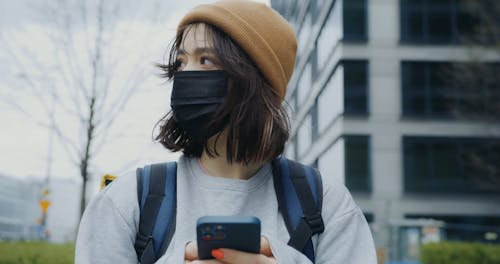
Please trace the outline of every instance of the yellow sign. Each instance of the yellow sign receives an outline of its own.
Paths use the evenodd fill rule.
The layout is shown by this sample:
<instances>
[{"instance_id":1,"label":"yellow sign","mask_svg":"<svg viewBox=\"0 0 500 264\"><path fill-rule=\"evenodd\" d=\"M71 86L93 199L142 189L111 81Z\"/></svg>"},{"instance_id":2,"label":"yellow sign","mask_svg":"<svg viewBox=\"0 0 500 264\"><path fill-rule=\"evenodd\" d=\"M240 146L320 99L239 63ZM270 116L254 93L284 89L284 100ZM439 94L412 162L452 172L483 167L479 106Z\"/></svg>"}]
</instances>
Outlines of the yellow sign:
<instances>
[{"instance_id":1,"label":"yellow sign","mask_svg":"<svg viewBox=\"0 0 500 264\"><path fill-rule=\"evenodd\" d=\"M45 214L46 214L47 211L49 206L51 205L51 202L48 200L41 200L40 203L39 203L42 210L42 213Z\"/></svg>"},{"instance_id":2,"label":"yellow sign","mask_svg":"<svg viewBox=\"0 0 500 264\"><path fill-rule=\"evenodd\" d=\"M103 189L114 180L118 177L117 176L111 175L109 174L105 174L107 175L102 176L101 180L101 184L100 188L101 190Z\"/></svg>"}]
</instances>

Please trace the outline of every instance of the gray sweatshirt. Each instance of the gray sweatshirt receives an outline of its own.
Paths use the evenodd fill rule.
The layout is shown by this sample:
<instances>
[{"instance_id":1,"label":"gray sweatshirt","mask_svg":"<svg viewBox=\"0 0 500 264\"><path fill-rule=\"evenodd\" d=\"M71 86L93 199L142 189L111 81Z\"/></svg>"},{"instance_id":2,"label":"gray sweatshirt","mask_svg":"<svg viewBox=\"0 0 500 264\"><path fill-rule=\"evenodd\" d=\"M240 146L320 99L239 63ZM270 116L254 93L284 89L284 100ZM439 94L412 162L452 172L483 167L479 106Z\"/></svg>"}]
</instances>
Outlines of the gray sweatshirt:
<instances>
[{"instance_id":1,"label":"gray sweatshirt","mask_svg":"<svg viewBox=\"0 0 500 264\"><path fill-rule=\"evenodd\" d=\"M188 241L196 241L195 225L198 218L207 215L253 215L261 220L262 235L268 238L273 253L279 264L311 263L308 258L287 244L289 235L282 217L278 210L278 205L273 183L270 163L266 164L248 180L230 179L207 175L201 169L197 159L182 157L178 161L177 180L177 208L176 231L166 252L156 263L161 264L165 263L180 264L184 263L185 246ZM81 221L77 238L75 260L75 264L86 263L138 263L134 245L140 216L137 198L135 172L121 176L95 197L87 207ZM373 240L367 223L360 209L354 202L347 189L341 184L332 180L332 175L323 176L323 203L322 214L325 225L325 232L313 238L317 264L373 264L377 263Z\"/></svg>"}]
</instances>

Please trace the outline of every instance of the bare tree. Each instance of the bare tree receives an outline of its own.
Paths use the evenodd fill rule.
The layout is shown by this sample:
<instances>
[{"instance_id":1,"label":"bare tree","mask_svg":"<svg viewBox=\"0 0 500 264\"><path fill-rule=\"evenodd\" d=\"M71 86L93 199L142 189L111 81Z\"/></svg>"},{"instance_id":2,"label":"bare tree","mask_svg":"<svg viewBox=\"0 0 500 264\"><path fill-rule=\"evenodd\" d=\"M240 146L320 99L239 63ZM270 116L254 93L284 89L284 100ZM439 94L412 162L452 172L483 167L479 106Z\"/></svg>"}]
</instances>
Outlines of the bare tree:
<instances>
[{"instance_id":1,"label":"bare tree","mask_svg":"<svg viewBox=\"0 0 500 264\"><path fill-rule=\"evenodd\" d=\"M77 167L82 180L82 192L80 214L85 210L87 183L92 175L93 159L108 140L110 128L131 97L148 77L147 71L152 62L144 60L154 51L149 49L147 43L136 43L139 48L128 54L118 54L116 47L126 42L134 41L119 23L124 1L106 1L102 0L86 1L58 0L45 2L49 5L35 7L35 12L40 15L41 25L37 28L45 41L38 44L36 40L28 41L2 33L0 40L10 59L21 73L17 76L24 82L19 90L0 96L3 100L41 125L53 131L73 164ZM20 93L36 97L43 113L32 113L30 106L18 104L13 98ZM39 45L50 45L51 53L45 54L38 49ZM68 127L68 122L75 123L77 133L73 133ZM153 13L152 17L159 18L159 13ZM156 2L153 9L158 11Z\"/></svg>"},{"instance_id":2,"label":"bare tree","mask_svg":"<svg viewBox=\"0 0 500 264\"><path fill-rule=\"evenodd\" d=\"M500 3L496 0L485 0L481 1L471 0L461 0L460 7L463 15L461 17L469 28L460 38L460 43L469 48L469 60L465 62L454 63L442 69L442 76L446 84L440 92L448 103L448 109L456 119L480 122L490 127L500 126L500 22ZM499 163L500 157L500 134L492 132L491 137L497 139L482 143L482 147L475 146L463 147L459 156L464 166L465 174L471 187L479 191L500 192L500 167Z\"/></svg>"},{"instance_id":3,"label":"bare tree","mask_svg":"<svg viewBox=\"0 0 500 264\"><path fill-rule=\"evenodd\" d=\"M454 81L451 84L461 96L461 100L458 104L458 108L453 112L457 118L462 118L472 120L478 120L497 123L500 122L500 78L499 74L500 66L500 30L500 2L493 0L485 0L481 1L469 0L462 0L461 5L464 14L463 18L467 20L470 30L461 35L459 40L462 45L469 47L469 61L461 63L455 63L451 65L449 72L449 79Z\"/></svg>"}]
</instances>

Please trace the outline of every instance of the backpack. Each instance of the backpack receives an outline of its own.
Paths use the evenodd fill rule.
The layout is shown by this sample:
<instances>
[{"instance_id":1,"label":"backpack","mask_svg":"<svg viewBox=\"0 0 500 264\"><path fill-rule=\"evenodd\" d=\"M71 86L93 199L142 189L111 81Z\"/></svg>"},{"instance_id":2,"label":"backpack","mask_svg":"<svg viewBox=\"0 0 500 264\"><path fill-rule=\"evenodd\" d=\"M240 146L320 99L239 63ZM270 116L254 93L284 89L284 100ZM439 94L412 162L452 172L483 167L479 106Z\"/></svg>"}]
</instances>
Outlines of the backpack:
<instances>
[{"instance_id":1,"label":"backpack","mask_svg":"<svg viewBox=\"0 0 500 264\"><path fill-rule=\"evenodd\" d=\"M324 223L321 215L322 201L322 185L320 173L314 168L283 158L276 158L272 163L273 179L278 201L279 209L283 216L290 238L288 244L304 254L314 263L314 251L311 236L324 232ZM176 180L177 162L169 162L149 165L137 169L136 173L137 181L137 192L140 209L140 215L139 228L134 245L140 264L152 264L164 254L170 243L175 231L177 198L176 193Z\"/></svg>"}]
</instances>

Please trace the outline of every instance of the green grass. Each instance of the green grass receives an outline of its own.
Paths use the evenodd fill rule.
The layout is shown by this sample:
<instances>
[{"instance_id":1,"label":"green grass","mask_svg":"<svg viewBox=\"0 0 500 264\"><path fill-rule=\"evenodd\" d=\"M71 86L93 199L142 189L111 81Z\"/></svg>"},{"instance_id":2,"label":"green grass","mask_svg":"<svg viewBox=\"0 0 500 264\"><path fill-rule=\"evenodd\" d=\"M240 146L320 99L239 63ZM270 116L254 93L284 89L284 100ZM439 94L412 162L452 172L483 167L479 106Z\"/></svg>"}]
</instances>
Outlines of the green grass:
<instances>
[{"instance_id":1,"label":"green grass","mask_svg":"<svg viewBox=\"0 0 500 264\"><path fill-rule=\"evenodd\" d=\"M52 244L44 242L0 242L0 264L68 264L74 262L74 244Z\"/></svg>"}]
</instances>

